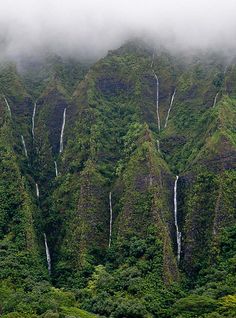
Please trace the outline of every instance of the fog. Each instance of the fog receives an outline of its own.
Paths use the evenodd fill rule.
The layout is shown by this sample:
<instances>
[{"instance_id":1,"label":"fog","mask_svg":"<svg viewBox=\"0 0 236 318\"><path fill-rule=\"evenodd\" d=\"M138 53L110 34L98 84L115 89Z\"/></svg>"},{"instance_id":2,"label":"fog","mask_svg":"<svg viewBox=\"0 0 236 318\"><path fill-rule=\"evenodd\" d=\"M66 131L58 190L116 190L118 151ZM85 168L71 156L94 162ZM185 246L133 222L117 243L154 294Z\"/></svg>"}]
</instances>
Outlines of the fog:
<instances>
[{"instance_id":1,"label":"fog","mask_svg":"<svg viewBox=\"0 0 236 318\"><path fill-rule=\"evenodd\" d=\"M236 7L236 0L108 0L0 0L0 57L5 58L17 58L21 56L36 56L48 51L63 55L72 56L99 57L104 55L108 50L116 48L131 38L136 37L148 39L155 45L163 44L174 50L219 49L227 52L234 51L236 47L236 21L235 17Z\"/></svg>"}]
</instances>

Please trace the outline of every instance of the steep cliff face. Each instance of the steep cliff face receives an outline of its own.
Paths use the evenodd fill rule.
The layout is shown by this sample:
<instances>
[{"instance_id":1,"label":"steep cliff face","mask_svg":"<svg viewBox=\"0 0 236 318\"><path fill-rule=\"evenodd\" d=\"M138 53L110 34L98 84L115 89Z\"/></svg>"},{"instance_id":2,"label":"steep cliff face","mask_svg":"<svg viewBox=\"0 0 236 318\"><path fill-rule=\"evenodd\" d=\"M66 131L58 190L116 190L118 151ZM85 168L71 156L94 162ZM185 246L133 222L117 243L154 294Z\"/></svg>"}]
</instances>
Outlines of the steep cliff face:
<instances>
[{"instance_id":1,"label":"steep cliff face","mask_svg":"<svg viewBox=\"0 0 236 318\"><path fill-rule=\"evenodd\" d=\"M66 270L70 270L72 276L76 275L88 265L91 260L102 261L106 249L108 244L108 223L107 194L104 177L100 174L96 167L95 163L90 160L86 162L85 167L81 173L76 179L76 183L77 191L75 199L75 206L71 210L59 211L65 215L63 216L64 222L63 227L65 234L59 243L58 250L58 261L56 265L56 275L60 276L59 279L66 281L70 278L63 273L63 266Z\"/></svg>"},{"instance_id":2,"label":"steep cliff face","mask_svg":"<svg viewBox=\"0 0 236 318\"><path fill-rule=\"evenodd\" d=\"M54 156L59 154L60 148L60 138L63 120L63 115L64 111L68 106L68 102L66 98L66 94L62 87L60 87L60 83L54 82L44 94L37 102L37 113L35 125L36 125L36 140L39 139L38 137L42 135L47 132L52 153ZM43 141L40 142L43 143Z\"/></svg>"},{"instance_id":3,"label":"steep cliff face","mask_svg":"<svg viewBox=\"0 0 236 318\"><path fill-rule=\"evenodd\" d=\"M169 253L164 253L173 267L175 273L169 280L173 280L178 276L176 262L172 248L171 240L174 236L173 207L173 179L167 165L158 153L157 146L152 133L145 122L146 118L150 118L150 125L154 127L154 135L156 130L156 120L155 81L150 64L150 57L146 50L144 56L140 52L137 56L134 51L128 55L128 50L123 54L118 50L107 57L93 67L75 92L71 110L74 115L74 122L70 120L71 130L66 132L68 142L63 155L62 162L66 174L60 178L61 188L68 192L67 187L71 185L77 197L68 195L71 199L74 211L81 200L85 200L82 190L76 183L80 183L88 158L96 162L96 168L104 178L103 190L106 194L102 201L106 203L103 214L104 225L101 229L108 245L109 223L109 207L107 202L108 198L109 187L116 199L114 204L120 208L114 211L117 220L113 219L114 233L113 241L126 233L132 233L141 237L145 236L148 227L159 222L159 231L163 231L163 235L165 243L164 247ZM93 220L88 205L83 208L83 218L88 224ZM93 183L88 189L92 198L92 193L100 193L93 188L97 186ZM84 222L76 222L80 234L82 230ZM97 203L96 215L100 215L102 211ZM74 220L73 215L80 212L73 211L68 218ZM66 184L63 180L69 179L74 181ZM77 251L78 255L83 254L79 247ZM147 72L149 76L145 83L146 75L142 73ZM147 107L141 106L141 101L144 105L147 101ZM94 241L90 236L90 246ZM102 247L104 238L99 243ZM66 232L72 228L67 226ZM75 138L78 142L71 142ZM99 242L95 235L94 240ZM138 148L137 154L133 152ZM141 84L144 77L144 85ZM128 222L131 217L132 223ZM126 67L130 64L130 69ZM140 65L137 70L136 65Z\"/></svg>"},{"instance_id":4,"label":"steep cliff face","mask_svg":"<svg viewBox=\"0 0 236 318\"><path fill-rule=\"evenodd\" d=\"M83 308L106 317L183 317L177 315L189 302L188 296L182 303L175 302L185 294L182 282L188 280L188 285L202 284L204 271L215 265L216 272L232 261L233 257L229 252L224 260L225 248L234 235L236 178L235 171L236 153L235 124L236 118L234 88L235 65L226 66L222 57L211 54L202 54L190 58L175 56L163 50L155 52L141 43L128 43L91 66L73 61L64 61L57 57L26 68L22 74L12 65L2 68L0 73L1 85L0 109L1 141L1 234L0 239L3 247L11 243L15 250L8 254L13 258L20 249L35 261L32 266L38 278L47 278L47 262L43 243L46 236L52 264L51 279L56 286L76 290L76 296ZM74 297L63 294L62 300L70 306L75 305ZM213 311L220 296L214 296L213 305L209 299ZM205 292L199 286L198 297L205 297ZM232 294L233 284L229 278L230 292L222 295ZM50 286L47 292L57 299ZM7 272L1 279L14 276ZM57 306L57 311L62 315L62 309ZM207 302L206 298L194 300ZM231 277L231 268L226 276Z\"/></svg>"},{"instance_id":5,"label":"steep cliff face","mask_svg":"<svg viewBox=\"0 0 236 318\"><path fill-rule=\"evenodd\" d=\"M205 114L199 124L196 134L200 148L197 154L190 157L187 170L189 170L184 175L187 185L184 209L185 216L184 247L183 251L185 267L189 273L199 269L212 261L212 248L216 248L218 239L223 228L235 223L235 218L233 198L235 190L235 151L234 132L235 108L233 100L228 97L223 97L217 104L212 112ZM207 122L207 125L202 124Z\"/></svg>"},{"instance_id":6,"label":"steep cliff face","mask_svg":"<svg viewBox=\"0 0 236 318\"><path fill-rule=\"evenodd\" d=\"M137 148L131 156L124 171L117 181L117 185L113 190L118 193L116 200L118 208L116 212L118 217L113 221L115 234L113 239L127 239L131 236L136 236L142 238L146 237L150 228L154 228L156 235L163 243L163 277L166 282L172 282L178 279L178 270L172 247L171 238L174 238L173 199L173 180L167 165L161 157L157 150L153 139L149 130L144 130L144 135L139 136Z\"/></svg>"},{"instance_id":7,"label":"steep cliff face","mask_svg":"<svg viewBox=\"0 0 236 318\"><path fill-rule=\"evenodd\" d=\"M40 212L38 208L36 200L32 192L30 181L28 177L23 172L24 168L16 153L17 147L14 147L18 141L18 136L14 134L13 113L11 118L9 111L6 106L4 101L0 100L1 115L0 136L0 149L1 153L0 160L0 230L0 261L2 270L1 273L1 281L4 285L4 281L13 282L17 285L30 285L29 281L39 281L47 277L46 271L43 266L43 258L41 258L42 245L40 241L42 238L40 231Z\"/></svg>"}]
</instances>

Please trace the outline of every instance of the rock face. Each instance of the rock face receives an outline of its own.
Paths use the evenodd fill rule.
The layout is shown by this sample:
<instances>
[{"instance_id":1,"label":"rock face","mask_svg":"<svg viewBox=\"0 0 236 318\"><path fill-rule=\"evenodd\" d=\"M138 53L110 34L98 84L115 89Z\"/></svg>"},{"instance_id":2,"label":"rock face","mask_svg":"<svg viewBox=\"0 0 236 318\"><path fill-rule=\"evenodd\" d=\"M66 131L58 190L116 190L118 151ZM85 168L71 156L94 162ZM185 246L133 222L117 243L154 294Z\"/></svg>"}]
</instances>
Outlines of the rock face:
<instances>
[{"instance_id":1,"label":"rock face","mask_svg":"<svg viewBox=\"0 0 236 318\"><path fill-rule=\"evenodd\" d=\"M40 226L40 212L35 199L30 188L30 180L24 168L23 163L25 159L21 161L21 154L16 151L20 148L15 147L19 140L13 125L12 120L9 115L5 110L3 102L0 100L0 109L3 110L1 114L0 139L0 147L1 151L0 162L0 237L1 244L0 249L0 256L1 268L5 268L1 273L1 282L10 279L16 284L22 285L26 277L37 280L37 277L46 278L47 276L42 265L42 261L40 253L40 246L38 238L40 234L38 225L36 227L36 221ZM33 274L31 271L31 266L33 269Z\"/></svg>"},{"instance_id":2,"label":"rock face","mask_svg":"<svg viewBox=\"0 0 236 318\"><path fill-rule=\"evenodd\" d=\"M104 254L104 250L107 248L108 236L108 219L107 198L107 194L104 188L105 181L101 174L96 170L96 166L93 162L88 161L83 171L78 179L79 185L79 195L77 201L77 207L68 222L68 228L73 229L73 230L67 231L62 248L66 250L72 250L71 262L73 258L73 265L75 269L83 266L86 262L86 255L100 250L100 254Z\"/></svg>"},{"instance_id":3,"label":"rock face","mask_svg":"<svg viewBox=\"0 0 236 318\"><path fill-rule=\"evenodd\" d=\"M87 307L102 315L113 315L119 306L101 311L97 303L101 302L95 290L99 285L106 298L113 303L112 297L117 294L123 299L142 299L146 312L139 317L153 317L163 314L164 307L178 297L173 286L181 281L181 271L190 279L197 279L200 272L216 261L223 231L235 223L236 159L235 65L230 66L224 74L224 60L211 55L194 57L187 62L164 51L156 52L153 59L151 51L142 45L129 43L96 63L85 72L88 67L55 60L48 69L37 76L29 72L22 75L11 65L0 71L0 91L8 100L13 113L11 118L8 113L4 100L0 95L0 152L0 191L2 200L0 206L0 243L16 244L16 252L22 250L33 258L37 274L47 276L42 233L46 233L52 264L50 270L53 283L60 287L84 289L79 296ZM174 211L174 183L179 174L176 202L178 207L178 228L181 233L180 261L177 260L176 221ZM154 73L159 78L159 100L160 132L158 128L156 110L156 83ZM63 152L59 153L63 114L67 108ZM113 212L111 245L109 244L110 224L109 193L112 193L112 204ZM37 104L35 119L34 139L32 135L32 116L35 100ZM20 136L24 136L29 158L24 157ZM164 287L166 300L159 304L156 298ZM40 197L35 196L35 183L40 187ZM144 296L147 289L152 291L151 299ZM116 281L117 277L124 285L123 290ZM92 302L86 300L90 289ZM157 304L158 310L151 308L150 303ZM59 172L55 176L55 162ZM103 277L109 287L104 287ZM123 281L127 274L127 286ZM167 115L169 123L165 127ZM44 78L43 85L38 83Z\"/></svg>"},{"instance_id":4,"label":"rock face","mask_svg":"<svg viewBox=\"0 0 236 318\"><path fill-rule=\"evenodd\" d=\"M36 124L37 128L36 132L40 133L40 130L42 130L42 133L48 133L49 142L51 147L52 153L55 157L59 153L60 145L60 137L63 119L63 115L64 109L69 107L69 104L66 98L65 93L61 92L59 85L56 85L50 89L45 96L43 96L39 99L37 103L38 109Z\"/></svg>"},{"instance_id":5,"label":"rock face","mask_svg":"<svg viewBox=\"0 0 236 318\"><path fill-rule=\"evenodd\" d=\"M138 142L141 142L137 149L128 162L127 167L118 181L116 190L120 195L118 201L120 208L117 218L114 225L117 233L117 237L125 237L133 235L143 238L147 236L149 227L154 227L156 234L163 242L163 275L166 282L172 282L178 279L178 271L176 261L172 249L171 238L174 228L172 213L172 189L171 185L173 182L171 174L162 158L160 158L156 148L153 144L153 140L150 139L150 132L146 131L144 137ZM119 186L123 190L119 192Z\"/></svg>"}]
</instances>

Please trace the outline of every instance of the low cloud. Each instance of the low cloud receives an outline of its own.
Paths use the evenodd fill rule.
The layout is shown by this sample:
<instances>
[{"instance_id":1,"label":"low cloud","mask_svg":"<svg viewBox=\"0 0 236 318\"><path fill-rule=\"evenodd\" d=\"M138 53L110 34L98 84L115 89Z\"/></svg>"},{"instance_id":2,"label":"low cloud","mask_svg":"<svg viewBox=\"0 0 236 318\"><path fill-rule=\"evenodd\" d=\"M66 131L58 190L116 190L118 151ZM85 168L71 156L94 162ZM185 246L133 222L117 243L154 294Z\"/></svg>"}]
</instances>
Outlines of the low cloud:
<instances>
[{"instance_id":1,"label":"low cloud","mask_svg":"<svg viewBox=\"0 0 236 318\"><path fill-rule=\"evenodd\" d=\"M78 57L84 56L97 57L103 56L108 50L116 48L132 37L143 37L148 38L156 45L161 43L172 49L188 50L193 49L209 49L222 50L226 52L234 51L236 47L236 21L235 17L236 7L235 0L155 0L18 0L0 0L0 57L14 58L40 55L43 52L48 51L63 55Z\"/></svg>"}]
</instances>

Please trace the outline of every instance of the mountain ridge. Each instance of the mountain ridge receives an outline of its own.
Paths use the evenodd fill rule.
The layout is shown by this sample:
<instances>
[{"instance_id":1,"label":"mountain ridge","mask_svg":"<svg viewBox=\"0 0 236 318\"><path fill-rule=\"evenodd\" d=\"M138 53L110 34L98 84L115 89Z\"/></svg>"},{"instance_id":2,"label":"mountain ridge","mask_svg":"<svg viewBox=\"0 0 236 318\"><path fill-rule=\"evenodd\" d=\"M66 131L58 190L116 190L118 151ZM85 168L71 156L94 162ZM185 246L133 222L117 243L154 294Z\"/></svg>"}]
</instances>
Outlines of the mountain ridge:
<instances>
[{"instance_id":1,"label":"mountain ridge","mask_svg":"<svg viewBox=\"0 0 236 318\"><path fill-rule=\"evenodd\" d=\"M11 156L0 162L3 170L15 164L17 178L26 185L14 190L24 201L19 211L11 206L26 238L26 243L34 248L35 273L31 272L25 259L25 271L18 269L26 279L21 280L20 302L13 301L12 290L20 288L18 284L12 289L14 279L10 272L0 277L4 289L9 295L1 304L3 317L66 317L64 306L76 317L91 314L81 312L77 314L77 307L104 317L195 317L198 308L198 317L230 317L234 312L234 287L233 268L234 256L230 251L224 261L221 257L227 249L235 251L231 241L235 234L235 211L234 194L236 189L235 162L235 133L234 64L224 72L224 59L213 55L198 56L187 61L166 51L156 52L140 43L129 43L116 50L110 51L108 55L91 66L55 58L49 67L41 66L42 74L17 73L17 69L11 66L0 71L2 97L0 101L1 130L0 141L5 152L11 143ZM16 224L9 230L6 225L15 218L9 213L9 220L3 217L1 221L3 232L0 251L4 248L6 240L20 252L21 244L10 237L18 237ZM204 283L204 270L211 277L210 268L213 263L212 285L221 269L229 279L224 292L221 283L214 288L220 292L212 296L211 287ZM43 255L45 246L44 237L46 237L52 265L51 273L47 273L47 258ZM6 196L10 202L16 200L13 193L2 185L0 198ZM179 228L181 239L180 261L178 261L178 245L176 233L176 221ZM7 180L1 173L1 181L13 185L14 181L7 175ZM1 198L1 213L6 216L6 208ZM21 302L30 297L29 305L23 308ZM32 135L32 124L35 104L35 129ZM160 117L160 132L157 121L157 105ZM24 137L28 158L26 154L20 136ZM39 305L33 304L34 297L40 297ZM0 257L5 269L11 266ZM4 97L9 103L12 114L11 118ZM47 302L43 295L43 289L48 297ZM178 199L174 203L175 190ZM35 189L37 183L39 196Z\"/></svg>"}]
</instances>

